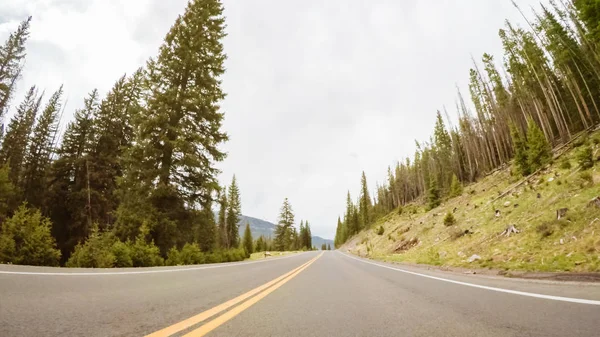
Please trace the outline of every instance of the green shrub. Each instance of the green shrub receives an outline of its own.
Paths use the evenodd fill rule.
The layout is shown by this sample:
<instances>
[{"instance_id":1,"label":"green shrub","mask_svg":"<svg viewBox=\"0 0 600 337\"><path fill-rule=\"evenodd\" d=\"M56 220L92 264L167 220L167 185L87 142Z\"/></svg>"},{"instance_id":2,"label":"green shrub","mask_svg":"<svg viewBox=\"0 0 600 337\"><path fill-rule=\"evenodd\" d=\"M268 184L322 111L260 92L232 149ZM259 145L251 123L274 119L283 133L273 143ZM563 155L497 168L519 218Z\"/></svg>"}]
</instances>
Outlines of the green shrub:
<instances>
[{"instance_id":1,"label":"green shrub","mask_svg":"<svg viewBox=\"0 0 600 337\"><path fill-rule=\"evenodd\" d=\"M56 242L51 233L51 223L49 219L42 216L38 210L28 209L25 204L17 209L13 216L5 221L2 225L0 233L0 262L9 262L15 264L33 265L42 266L58 266L61 255L61 251L56 248Z\"/></svg>"},{"instance_id":2,"label":"green shrub","mask_svg":"<svg viewBox=\"0 0 600 337\"><path fill-rule=\"evenodd\" d=\"M592 148L589 146L585 146L578 151L577 156L577 160L580 167L585 170L590 168L594 166L593 153Z\"/></svg>"},{"instance_id":3,"label":"green shrub","mask_svg":"<svg viewBox=\"0 0 600 337\"><path fill-rule=\"evenodd\" d=\"M111 247L111 251L114 256L114 267L122 267L120 268L128 267L132 267L133 263L131 255L130 244L126 243L116 240Z\"/></svg>"},{"instance_id":4,"label":"green shrub","mask_svg":"<svg viewBox=\"0 0 600 337\"><path fill-rule=\"evenodd\" d=\"M571 162L566 158L561 161L559 168L564 170L568 170L572 168Z\"/></svg>"},{"instance_id":5,"label":"green shrub","mask_svg":"<svg viewBox=\"0 0 600 337\"><path fill-rule=\"evenodd\" d=\"M383 226L379 226L378 230L377 231L377 235L381 235L379 236L383 235L385 230L384 230Z\"/></svg>"},{"instance_id":6,"label":"green shrub","mask_svg":"<svg viewBox=\"0 0 600 337\"><path fill-rule=\"evenodd\" d=\"M179 250L174 246L169 250L167 254L167 258L165 262L165 265L172 266L182 265L180 254Z\"/></svg>"},{"instance_id":7,"label":"green shrub","mask_svg":"<svg viewBox=\"0 0 600 337\"><path fill-rule=\"evenodd\" d=\"M105 233L99 232L96 226L92 230L92 232L86 241L77 245L66 264L67 267L94 268L110 268L114 266L115 262L115 257L112 251L112 248L115 241L114 237L109 233Z\"/></svg>"},{"instance_id":8,"label":"green shrub","mask_svg":"<svg viewBox=\"0 0 600 337\"><path fill-rule=\"evenodd\" d=\"M180 258L181 264L187 265L200 264L205 263L205 257L199 247L197 243L186 243L183 247L180 252Z\"/></svg>"},{"instance_id":9,"label":"green shrub","mask_svg":"<svg viewBox=\"0 0 600 337\"><path fill-rule=\"evenodd\" d=\"M138 235L133 243L129 245L133 267L145 267L160 266L164 265L164 260L160 254L160 249L155 244L153 240L147 241L146 237L149 237L149 232L150 232L148 224L144 222L139 229Z\"/></svg>"},{"instance_id":10,"label":"green shrub","mask_svg":"<svg viewBox=\"0 0 600 337\"><path fill-rule=\"evenodd\" d=\"M580 187L584 187L587 185L593 185L593 178L592 174L588 171L584 171L579 173L578 177L580 181Z\"/></svg>"},{"instance_id":11,"label":"green shrub","mask_svg":"<svg viewBox=\"0 0 600 337\"><path fill-rule=\"evenodd\" d=\"M455 225L456 221L456 220L452 212L448 212L445 216L443 220L445 226L451 226Z\"/></svg>"},{"instance_id":12,"label":"green shrub","mask_svg":"<svg viewBox=\"0 0 600 337\"><path fill-rule=\"evenodd\" d=\"M543 223L536 228L537 232L540 233L543 238L545 238L551 236L554 232L554 226L550 223Z\"/></svg>"},{"instance_id":13,"label":"green shrub","mask_svg":"<svg viewBox=\"0 0 600 337\"><path fill-rule=\"evenodd\" d=\"M222 262L223 258L221 252L219 251L216 251L206 254L206 257L205 262L208 263L218 263Z\"/></svg>"},{"instance_id":14,"label":"green shrub","mask_svg":"<svg viewBox=\"0 0 600 337\"><path fill-rule=\"evenodd\" d=\"M131 255L132 263L133 267L144 267L161 266L165 263L162 257L161 257L159 248L155 245L153 241L149 243L142 240L136 240L130 247L131 251Z\"/></svg>"}]
</instances>

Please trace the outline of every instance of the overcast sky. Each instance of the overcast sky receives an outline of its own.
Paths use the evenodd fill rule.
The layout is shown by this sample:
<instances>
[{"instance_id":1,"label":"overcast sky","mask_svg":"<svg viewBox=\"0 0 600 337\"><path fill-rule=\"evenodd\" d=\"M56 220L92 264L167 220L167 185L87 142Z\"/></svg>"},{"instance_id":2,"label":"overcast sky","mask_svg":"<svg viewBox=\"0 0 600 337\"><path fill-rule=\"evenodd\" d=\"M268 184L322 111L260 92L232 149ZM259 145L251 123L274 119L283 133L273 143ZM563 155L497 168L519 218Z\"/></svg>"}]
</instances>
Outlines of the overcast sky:
<instances>
[{"instance_id":1,"label":"overcast sky","mask_svg":"<svg viewBox=\"0 0 600 337\"><path fill-rule=\"evenodd\" d=\"M453 115L457 83L466 94L471 55L479 59L484 52L492 53L500 60L503 53L497 33L507 19L519 23L524 22L508 0L429 0L385 1L312 0L292 1L232 0L224 2L228 37L223 41L228 58L223 83L227 97L223 104L225 115L224 128L231 138L223 147L229 156L220 166L222 183L228 183L235 172L241 189L244 214L275 222L283 199L289 197L297 218L310 220L313 234L333 239L337 217L344 211L346 190L357 196L361 171L366 171L372 192L376 182L385 180L387 166L413 153L416 140L428 140L432 130L436 111L446 105ZM95 87L105 94L121 75L132 72L157 52L162 39L177 16L185 10L186 0L0 0L0 40L4 41L21 20L33 15L26 67L12 106L18 105L27 87L35 84L49 92L64 84L68 99L65 124L75 108L81 107L85 95ZM516 0L525 10L538 1Z\"/></svg>"}]
</instances>

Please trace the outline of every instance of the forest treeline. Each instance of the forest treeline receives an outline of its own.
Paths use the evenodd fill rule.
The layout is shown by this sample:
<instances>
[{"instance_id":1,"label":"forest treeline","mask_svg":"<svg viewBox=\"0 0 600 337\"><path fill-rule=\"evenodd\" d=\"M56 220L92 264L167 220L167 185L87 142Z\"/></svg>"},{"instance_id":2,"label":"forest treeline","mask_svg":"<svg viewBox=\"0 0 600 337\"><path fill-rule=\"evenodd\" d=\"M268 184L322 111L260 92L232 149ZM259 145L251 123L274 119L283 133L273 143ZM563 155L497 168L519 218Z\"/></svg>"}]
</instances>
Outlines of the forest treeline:
<instances>
[{"instance_id":1,"label":"forest treeline","mask_svg":"<svg viewBox=\"0 0 600 337\"><path fill-rule=\"evenodd\" d=\"M129 267L232 261L242 260L255 250L312 248L308 223L302 223L298 234L293 226L293 218L287 217L281 233L274 240L262 237L254 242L248 227L244 238L239 238L238 225L241 214L240 193L235 176L228 188L219 186L217 179L219 172L215 165L227 156L219 147L229 138L222 129L223 113L219 105L224 98L220 77L225 72L223 43L225 23L222 3L217 0L192 0L167 33L157 55L132 74L121 77L103 98L95 89L83 100L63 134L59 134L59 124L65 112L65 98L62 86L50 94L32 85L20 103L13 97L23 69L32 18L23 21L0 48L0 118L2 122L0 137L0 263L39 265L63 265L77 267ZM5 126L4 121L12 105L12 116ZM220 209L216 218L212 206Z\"/></svg>"},{"instance_id":2,"label":"forest treeline","mask_svg":"<svg viewBox=\"0 0 600 337\"><path fill-rule=\"evenodd\" d=\"M349 191L343 218L338 218L335 245L339 246L361 230L369 227L379 218L412 202L419 201L431 209L436 207L444 200L461 194L463 185L473 182L495 170L507 166L514 158L514 173L524 175L532 174L552 159L551 148L570 141L574 135L598 125L600 116L600 0L552 0L528 18L524 15L527 28L517 27L508 21L499 32L504 51L502 62L497 62L492 55L484 54L480 62L475 62L470 72L469 94L475 110L469 109L462 94L458 89L456 109L458 124L450 124L447 110L438 111L433 134L429 141L418 143L414 156L389 167L387 181L376 186L376 195L371 198L364 172L361 178L361 188L357 201L353 200ZM523 14L517 4L513 2L514 7Z\"/></svg>"}]
</instances>

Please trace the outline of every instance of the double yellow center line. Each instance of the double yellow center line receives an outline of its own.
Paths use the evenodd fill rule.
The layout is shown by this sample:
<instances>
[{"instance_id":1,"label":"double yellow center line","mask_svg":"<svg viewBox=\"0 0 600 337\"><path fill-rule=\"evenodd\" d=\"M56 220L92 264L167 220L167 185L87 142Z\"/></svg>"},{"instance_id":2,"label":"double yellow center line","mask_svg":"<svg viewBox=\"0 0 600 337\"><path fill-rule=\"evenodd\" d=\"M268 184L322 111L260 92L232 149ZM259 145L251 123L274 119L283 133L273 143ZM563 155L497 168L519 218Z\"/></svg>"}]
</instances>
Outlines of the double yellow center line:
<instances>
[{"instance_id":1,"label":"double yellow center line","mask_svg":"<svg viewBox=\"0 0 600 337\"><path fill-rule=\"evenodd\" d=\"M188 333L183 337L200 336L204 336L262 299L286 283L308 267L324 254L322 253L299 267L241 295L194 316L148 335L145 337L166 337L182 331L206 320L240 303L240 305L208 322Z\"/></svg>"}]
</instances>

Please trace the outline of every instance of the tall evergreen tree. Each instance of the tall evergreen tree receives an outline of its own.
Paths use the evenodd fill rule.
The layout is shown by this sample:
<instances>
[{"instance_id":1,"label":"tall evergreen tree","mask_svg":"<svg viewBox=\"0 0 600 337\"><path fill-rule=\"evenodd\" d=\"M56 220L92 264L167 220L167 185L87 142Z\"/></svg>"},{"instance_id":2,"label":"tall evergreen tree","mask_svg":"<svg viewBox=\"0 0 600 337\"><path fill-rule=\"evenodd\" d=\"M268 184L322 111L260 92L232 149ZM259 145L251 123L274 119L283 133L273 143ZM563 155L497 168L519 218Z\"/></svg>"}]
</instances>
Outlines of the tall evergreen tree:
<instances>
[{"instance_id":1,"label":"tall evergreen tree","mask_svg":"<svg viewBox=\"0 0 600 337\"><path fill-rule=\"evenodd\" d=\"M528 141L527 146L527 154L529 166L532 172L540 168L549 163L552 157L551 149L550 145L544 136L541 129L537 125L537 124L530 120L529 125L527 136Z\"/></svg>"},{"instance_id":2,"label":"tall evergreen tree","mask_svg":"<svg viewBox=\"0 0 600 337\"><path fill-rule=\"evenodd\" d=\"M254 244L251 232L249 223L247 223L245 229L243 239L243 246L245 250L248 255L252 254L254 251Z\"/></svg>"},{"instance_id":3,"label":"tall evergreen tree","mask_svg":"<svg viewBox=\"0 0 600 337\"><path fill-rule=\"evenodd\" d=\"M310 249L312 246L312 237L311 228L307 221L305 224L305 227L307 239L306 245L307 249Z\"/></svg>"},{"instance_id":4,"label":"tall evergreen tree","mask_svg":"<svg viewBox=\"0 0 600 337\"><path fill-rule=\"evenodd\" d=\"M242 214L241 207L240 193L237 184L235 175L234 174L231 184L229 188L229 193L227 203L227 215L226 219L227 237L227 248L236 248L239 244L239 224L240 218Z\"/></svg>"},{"instance_id":5,"label":"tall evergreen tree","mask_svg":"<svg viewBox=\"0 0 600 337\"><path fill-rule=\"evenodd\" d=\"M50 166L57 131L59 114L61 107L61 99L63 92L62 86L53 94L39 118L34 128L25 161L21 186L25 198L33 207L41 207L43 203L46 187L46 175Z\"/></svg>"},{"instance_id":6,"label":"tall evergreen tree","mask_svg":"<svg viewBox=\"0 0 600 337\"><path fill-rule=\"evenodd\" d=\"M16 190L9 177L9 168L6 164L0 167L0 223L3 223L6 218L15 206L17 202L16 195Z\"/></svg>"},{"instance_id":7,"label":"tall evergreen tree","mask_svg":"<svg viewBox=\"0 0 600 337\"><path fill-rule=\"evenodd\" d=\"M48 189L44 207L54 223L52 231L62 252L63 260L68 259L70 253L77 243L83 241L88 235L93 222L99 220L92 217L91 195L89 180L88 162L87 158L93 146L93 121L98 108L98 90L93 90L85 100L83 109L76 110L74 120L67 126L62 143L57 152L59 158L53 162L47 173L48 181Z\"/></svg>"},{"instance_id":8,"label":"tall evergreen tree","mask_svg":"<svg viewBox=\"0 0 600 337\"><path fill-rule=\"evenodd\" d=\"M9 176L14 186L19 186L23 166L31 133L41 102L42 97L38 95L35 86L29 89L23 102L19 105L15 114L8 125L8 129L2 143L0 150L0 163L9 165L10 169Z\"/></svg>"},{"instance_id":9,"label":"tall evergreen tree","mask_svg":"<svg viewBox=\"0 0 600 337\"><path fill-rule=\"evenodd\" d=\"M139 145L144 154L142 164L152 165L157 168L146 173L150 182L157 178L160 185L173 186L178 197L190 204L207 202L210 198L210 192L216 190L218 186L215 177L218 171L214 166L214 162L224 160L225 154L217 148L223 142L227 140L227 135L220 130L223 117L219 103L225 96L221 89L220 77L225 71L224 64L225 56L221 39L225 38L223 10L222 4L217 0L192 0L188 4L184 14L178 18L167 35L160 49L158 58L147 63L150 90L147 105L148 112L141 121Z\"/></svg>"},{"instance_id":10,"label":"tall evergreen tree","mask_svg":"<svg viewBox=\"0 0 600 337\"><path fill-rule=\"evenodd\" d=\"M306 231L304 226L304 222L302 219L299 226L299 233L300 239L299 237L300 242L299 244L300 248L305 245L306 241L305 239Z\"/></svg>"},{"instance_id":11,"label":"tall evergreen tree","mask_svg":"<svg viewBox=\"0 0 600 337\"><path fill-rule=\"evenodd\" d=\"M227 216L228 201L227 198L227 188L223 187L220 192L219 205L220 207L218 215L218 221L219 243L220 247L227 247L228 243Z\"/></svg>"},{"instance_id":12,"label":"tall evergreen tree","mask_svg":"<svg viewBox=\"0 0 600 337\"><path fill-rule=\"evenodd\" d=\"M89 173L89 184L91 204L91 211L93 219L101 225L110 225L114 223L114 217L119 201L115 193L117 189L117 182L123 175L123 171L126 164L125 153L131 148L134 136L134 124L140 117L144 75L143 71L139 70L129 78L125 76L121 77L102 101L96 115L93 125L93 140L94 144L91 152L87 157L86 169Z\"/></svg>"},{"instance_id":13,"label":"tall evergreen tree","mask_svg":"<svg viewBox=\"0 0 600 337\"><path fill-rule=\"evenodd\" d=\"M202 210L198 212L198 215L194 217L195 225L195 233L196 241L202 251L207 252L214 250L217 246L217 240L219 235L216 223L214 214L210 203L205 205ZM188 242L185 239L181 241Z\"/></svg>"},{"instance_id":14,"label":"tall evergreen tree","mask_svg":"<svg viewBox=\"0 0 600 337\"><path fill-rule=\"evenodd\" d=\"M334 246L337 247L341 246L345 241L344 240L342 232L343 230L343 225L341 221L340 217L338 217L336 232L334 240Z\"/></svg>"},{"instance_id":15,"label":"tall evergreen tree","mask_svg":"<svg viewBox=\"0 0 600 337\"><path fill-rule=\"evenodd\" d=\"M521 134L513 122L510 126L511 137L512 139L514 151L514 164L516 169L521 175L526 176L530 174L531 170L530 165L527 158L527 142Z\"/></svg>"},{"instance_id":16,"label":"tall evergreen tree","mask_svg":"<svg viewBox=\"0 0 600 337\"><path fill-rule=\"evenodd\" d=\"M223 114L220 110L220 103L226 95L222 92L220 76L224 73L224 54L222 41L225 36L223 10L221 2L217 0L190 0L186 8L185 13L177 18L161 45L158 57L149 61L147 65L145 106L134 128L135 136L134 144L127 156L127 163L119 194L122 201L117 211L117 224L130 239L145 220L152 227L150 232L163 256L176 242L181 242L192 229L195 209L206 207L219 187L216 176L220 171L214 166L226 156L218 147L228 138L221 128Z\"/></svg>"},{"instance_id":17,"label":"tall evergreen tree","mask_svg":"<svg viewBox=\"0 0 600 337\"><path fill-rule=\"evenodd\" d=\"M355 220L353 216L355 211L355 207L352 201L351 196L349 190L347 194L346 205L346 210L344 222L346 223L346 227L348 228L348 236L351 236L357 233L360 229L356 225L353 220Z\"/></svg>"},{"instance_id":18,"label":"tall evergreen tree","mask_svg":"<svg viewBox=\"0 0 600 337\"><path fill-rule=\"evenodd\" d=\"M264 237L262 235L256 240L255 251L258 252L266 251L266 246Z\"/></svg>"},{"instance_id":19,"label":"tall evergreen tree","mask_svg":"<svg viewBox=\"0 0 600 337\"><path fill-rule=\"evenodd\" d=\"M279 251L291 250L293 243L293 232L294 216L293 211L288 199L285 198L282 206L280 212L278 224L276 225L274 233L275 237L274 241L275 249Z\"/></svg>"},{"instance_id":20,"label":"tall evergreen tree","mask_svg":"<svg viewBox=\"0 0 600 337\"><path fill-rule=\"evenodd\" d=\"M3 123L3 119L7 111L10 100L15 89L16 81L20 74L24 59L26 55L26 51L25 44L29 37L29 33L31 16L19 25L16 31L10 34L4 45L0 46L0 122ZM3 125L1 127L3 129Z\"/></svg>"},{"instance_id":21,"label":"tall evergreen tree","mask_svg":"<svg viewBox=\"0 0 600 337\"><path fill-rule=\"evenodd\" d=\"M372 206L372 202L369 194L365 172L363 170L361 178L361 189L359 205L359 211L361 226L363 228L367 228L370 224L370 214Z\"/></svg>"},{"instance_id":22,"label":"tall evergreen tree","mask_svg":"<svg viewBox=\"0 0 600 337\"><path fill-rule=\"evenodd\" d=\"M433 209L437 207L441 204L441 200L439 186L437 181L438 180L434 178L432 179L431 179L427 194L428 209Z\"/></svg>"}]
</instances>

